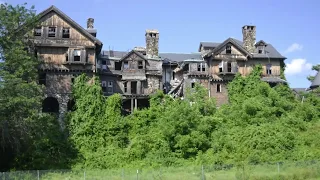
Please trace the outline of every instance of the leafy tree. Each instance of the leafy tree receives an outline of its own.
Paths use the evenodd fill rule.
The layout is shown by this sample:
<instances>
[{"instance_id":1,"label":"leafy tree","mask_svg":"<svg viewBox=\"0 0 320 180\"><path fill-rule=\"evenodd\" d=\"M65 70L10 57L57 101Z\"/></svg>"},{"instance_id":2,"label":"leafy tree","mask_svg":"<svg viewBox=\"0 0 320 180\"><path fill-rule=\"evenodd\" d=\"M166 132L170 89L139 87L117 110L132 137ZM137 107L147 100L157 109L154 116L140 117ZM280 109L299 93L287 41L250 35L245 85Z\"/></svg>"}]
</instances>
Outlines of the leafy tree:
<instances>
[{"instance_id":1,"label":"leafy tree","mask_svg":"<svg viewBox=\"0 0 320 180\"><path fill-rule=\"evenodd\" d=\"M320 64L312 66L312 70L315 71L319 72L320 70ZM315 76L311 76L311 75L307 77L308 80L312 82L315 78Z\"/></svg>"}]
</instances>

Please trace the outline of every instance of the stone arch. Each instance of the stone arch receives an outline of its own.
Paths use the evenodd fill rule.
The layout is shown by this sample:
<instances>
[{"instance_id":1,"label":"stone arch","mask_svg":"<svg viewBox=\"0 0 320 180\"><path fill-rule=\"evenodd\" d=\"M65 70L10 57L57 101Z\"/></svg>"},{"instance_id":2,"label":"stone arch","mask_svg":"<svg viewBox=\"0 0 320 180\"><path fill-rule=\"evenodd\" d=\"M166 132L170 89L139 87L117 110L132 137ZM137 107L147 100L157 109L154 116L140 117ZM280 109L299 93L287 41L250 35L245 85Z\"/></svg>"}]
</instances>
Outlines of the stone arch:
<instances>
[{"instance_id":1,"label":"stone arch","mask_svg":"<svg viewBox=\"0 0 320 180\"><path fill-rule=\"evenodd\" d=\"M42 104L42 112L51 113L59 113L59 103L57 99L53 97L48 97L45 99L44 100Z\"/></svg>"},{"instance_id":2,"label":"stone arch","mask_svg":"<svg viewBox=\"0 0 320 180\"><path fill-rule=\"evenodd\" d=\"M67 104L67 111L74 111L75 109L75 100L74 99L70 99Z\"/></svg>"}]
</instances>

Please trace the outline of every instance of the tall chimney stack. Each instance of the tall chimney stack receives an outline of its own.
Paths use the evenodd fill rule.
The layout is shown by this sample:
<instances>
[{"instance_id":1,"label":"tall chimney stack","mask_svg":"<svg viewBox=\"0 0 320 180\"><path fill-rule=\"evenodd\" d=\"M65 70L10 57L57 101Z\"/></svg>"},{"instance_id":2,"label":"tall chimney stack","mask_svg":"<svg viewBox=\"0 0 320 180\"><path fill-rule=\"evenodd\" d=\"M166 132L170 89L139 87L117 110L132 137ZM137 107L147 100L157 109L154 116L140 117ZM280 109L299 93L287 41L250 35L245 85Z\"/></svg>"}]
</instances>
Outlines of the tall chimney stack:
<instances>
[{"instance_id":1,"label":"tall chimney stack","mask_svg":"<svg viewBox=\"0 0 320 180\"><path fill-rule=\"evenodd\" d=\"M256 37L256 26L254 26L246 25L242 27L243 41L243 46L248 52L253 53L254 53L255 49Z\"/></svg>"},{"instance_id":2,"label":"tall chimney stack","mask_svg":"<svg viewBox=\"0 0 320 180\"><path fill-rule=\"evenodd\" d=\"M159 49L159 32L160 31L156 30L147 29L146 32L145 36L146 38L146 55L149 59L150 58L158 57Z\"/></svg>"},{"instance_id":3,"label":"tall chimney stack","mask_svg":"<svg viewBox=\"0 0 320 180\"><path fill-rule=\"evenodd\" d=\"M92 36L96 37L97 33L97 31L98 30L94 29L94 19L92 18L88 18L87 23L87 30Z\"/></svg>"}]
</instances>

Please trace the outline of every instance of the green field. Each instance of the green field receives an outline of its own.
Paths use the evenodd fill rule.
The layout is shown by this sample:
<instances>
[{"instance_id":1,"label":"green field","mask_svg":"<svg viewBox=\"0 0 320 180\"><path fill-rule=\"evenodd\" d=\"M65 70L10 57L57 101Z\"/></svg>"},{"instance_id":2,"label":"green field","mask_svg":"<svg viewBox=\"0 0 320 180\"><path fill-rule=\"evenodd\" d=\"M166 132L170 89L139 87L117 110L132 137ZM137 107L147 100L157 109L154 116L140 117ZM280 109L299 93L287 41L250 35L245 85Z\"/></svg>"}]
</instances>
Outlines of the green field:
<instances>
[{"instance_id":1,"label":"green field","mask_svg":"<svg viewBox=\"0 0 320 180\"><path fill-rule=\"evenodd\" d=\"M173 167L154 169L139 169L141 170L131 169L105 170L78 170L70 171L72 170L28 171L22 171L2 173L0 174L1 180L18 180L22 179L29 180L37 179L46 180L103 180L168 180L186 180L184 179L193 180L227 180L238 179L267 180L271 179L292 180L320 179L320 163L315 162L307 164L306 163L300 164L296 163L288 164L281 164L249 165L241 167L221 168L223 167L218 168L214 166Z\"/></svg>"}]
</instances>

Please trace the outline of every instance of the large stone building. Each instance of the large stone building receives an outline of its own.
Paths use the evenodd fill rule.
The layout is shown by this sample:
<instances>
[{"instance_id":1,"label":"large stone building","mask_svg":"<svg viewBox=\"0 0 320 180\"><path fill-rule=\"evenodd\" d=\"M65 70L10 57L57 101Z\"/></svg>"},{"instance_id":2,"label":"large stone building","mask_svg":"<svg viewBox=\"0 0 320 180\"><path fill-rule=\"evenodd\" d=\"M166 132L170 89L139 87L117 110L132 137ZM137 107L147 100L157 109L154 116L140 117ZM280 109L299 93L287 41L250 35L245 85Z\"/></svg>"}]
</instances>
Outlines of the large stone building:
<instances>
[{"instance_id":1,"label":"large stone building","mask_svg":"<svg viewBox=\"0 0 320 180\"><path fill-rule=\"evenodd\" d=\"M249 74L254 64L261 64L264 70L262 80L272 84L285 82L280 76L280 70L286 58L279 53L272 45L262 40L256 42L256 26L242 26L243 41L231 38L219 43L209 42L201 42L197 53L163 53L159 50L160 34L158 30L150 29L145 31L145 47L133 47L131 51L102 50L102 42L96 38L98 32L93 28L94 19L88 18L86 30L56 7L52 6L39 14L41 25L34 29L34 37L38 58L45 63L40 68L40 83L46 84L47 96L43 103L43 110L49 112L59 112L63 114L73 103L70 95L72 83L75 77L81 73L86 73L91 76L96 73L100 78L103 91L106 96L119 92L123 97L123 109L128 112L138 107L148 106L149 95L160 89L175 97L183 97L188 88L193 88L197 82L205 86L208 90L208 96L217 98L217 104L220 105L228 102L227 83L232 80L235 74L239 73L245 76Z\"/></svg>"}]
</instances>

